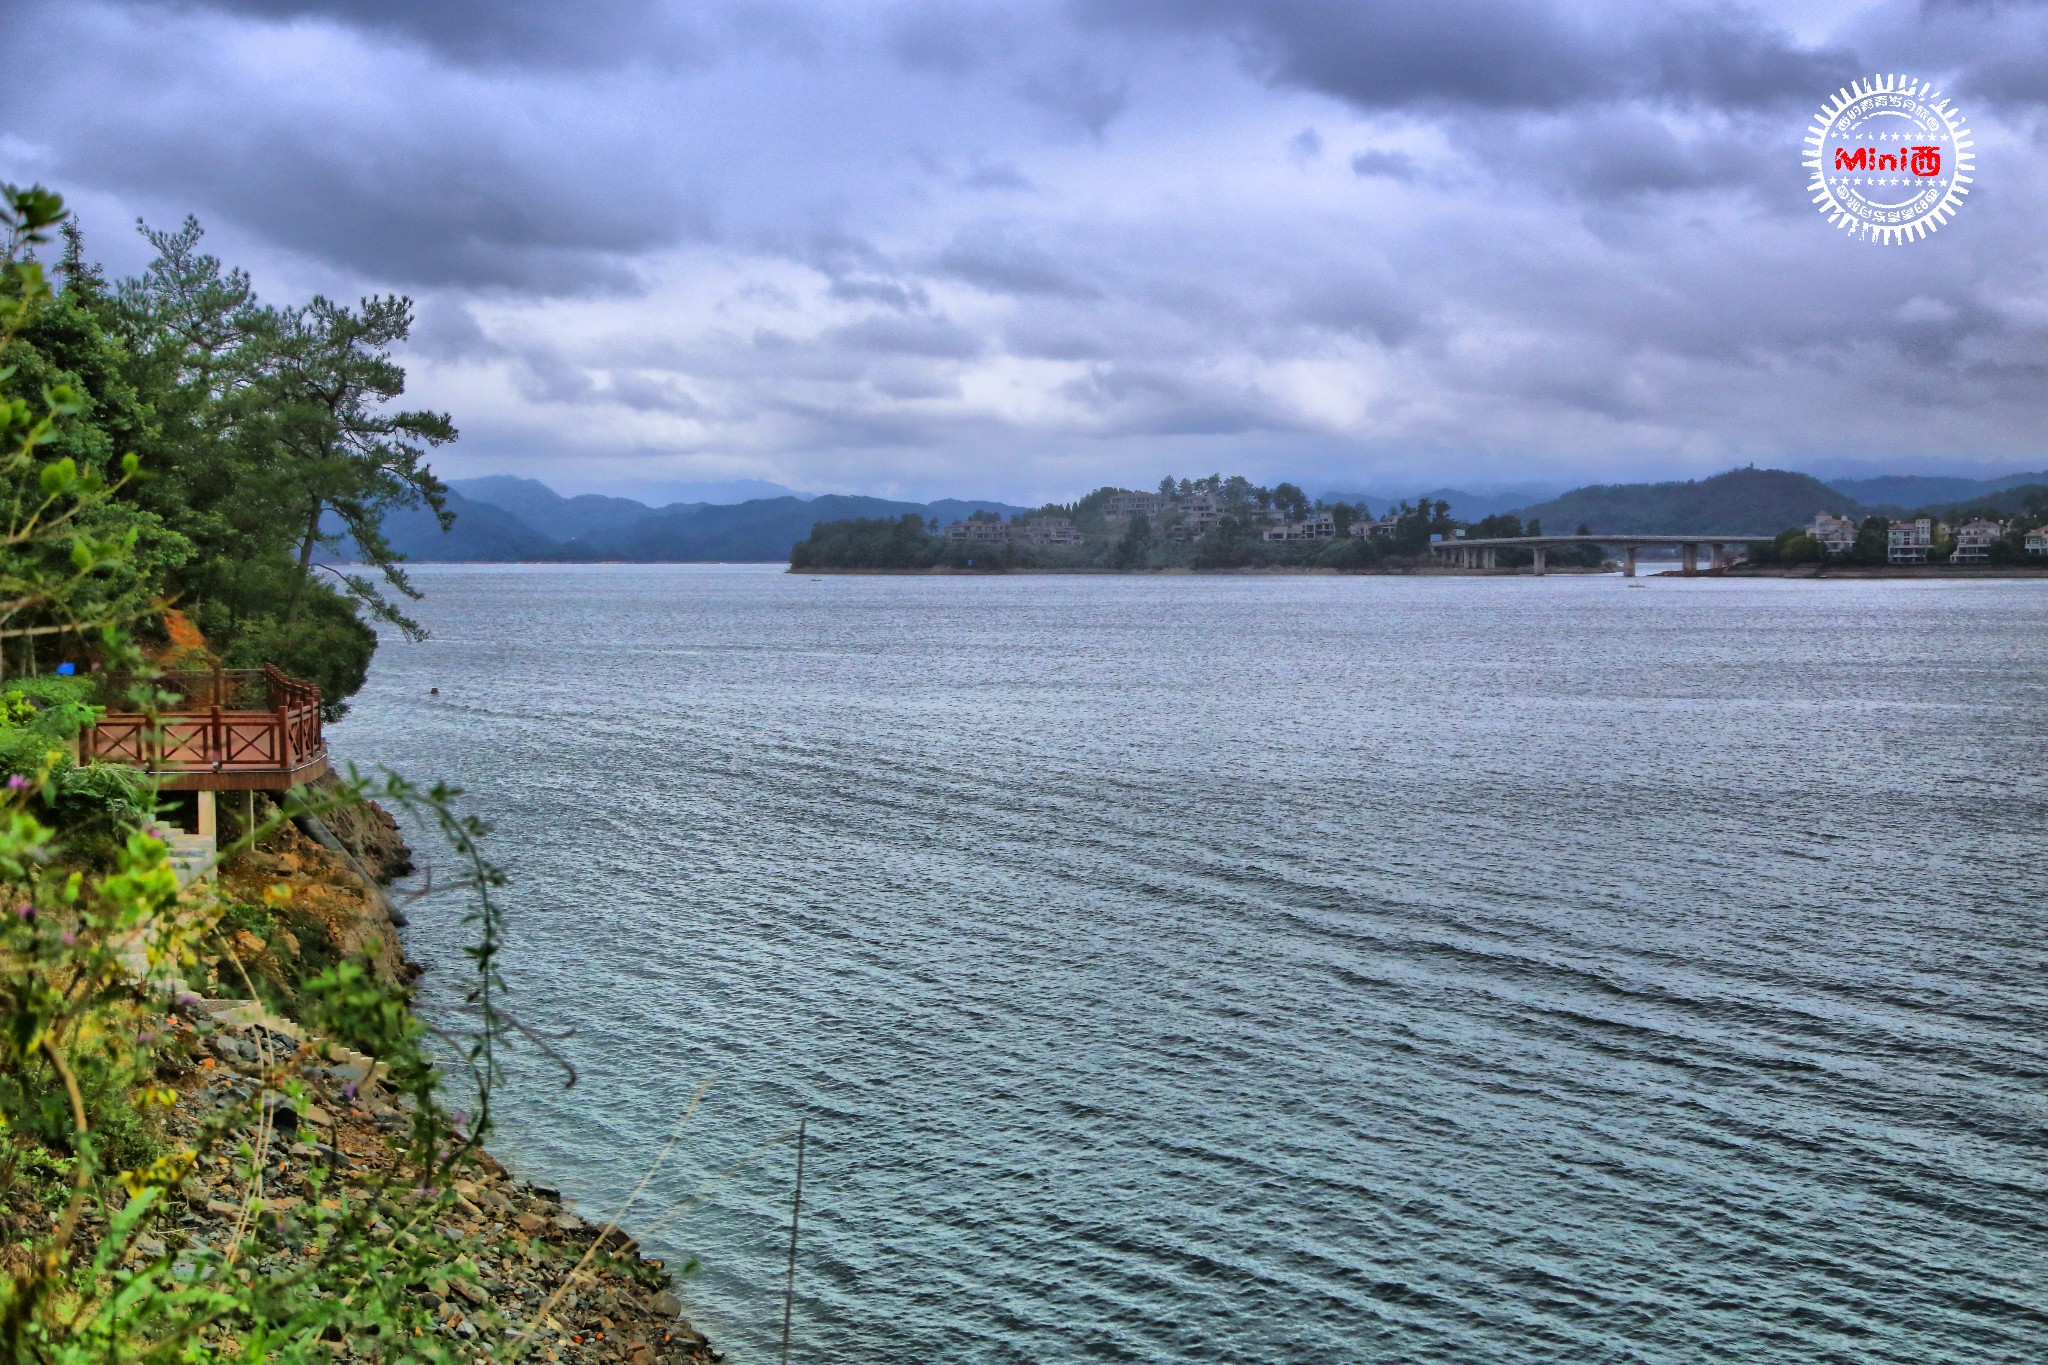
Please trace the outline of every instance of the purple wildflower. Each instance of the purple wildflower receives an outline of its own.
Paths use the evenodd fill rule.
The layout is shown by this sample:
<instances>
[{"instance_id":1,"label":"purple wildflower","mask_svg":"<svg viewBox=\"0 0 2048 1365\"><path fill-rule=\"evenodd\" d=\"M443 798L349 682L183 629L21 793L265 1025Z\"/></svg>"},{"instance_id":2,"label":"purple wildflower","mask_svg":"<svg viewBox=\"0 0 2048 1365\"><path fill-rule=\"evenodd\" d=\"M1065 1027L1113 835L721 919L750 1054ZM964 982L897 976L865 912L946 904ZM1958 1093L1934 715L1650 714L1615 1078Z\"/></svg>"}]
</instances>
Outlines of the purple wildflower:
<instances>
[{"instance_id":1,"label":"purple wildflower","mask_svg":"<svg viewBox=\"0 0 2048 1365\"><path fill-rule=\"evenodd\" d=\"M14 774L9 777L7 785L9 789L17 791L25 789L31 785L30 780L22 774Z\"/></svg>"},{"instance_id":2,"label":"purple wildflower","mask_svg":"<svg viewBox=\"0 0 2048 1365\"><path fill-rule=\"evenodd\" d=\"M65 946L72 946L76 941L76 936L74 932L67 930L62 933L60 937L60 942Z\"/></svg>"}]
</instances>

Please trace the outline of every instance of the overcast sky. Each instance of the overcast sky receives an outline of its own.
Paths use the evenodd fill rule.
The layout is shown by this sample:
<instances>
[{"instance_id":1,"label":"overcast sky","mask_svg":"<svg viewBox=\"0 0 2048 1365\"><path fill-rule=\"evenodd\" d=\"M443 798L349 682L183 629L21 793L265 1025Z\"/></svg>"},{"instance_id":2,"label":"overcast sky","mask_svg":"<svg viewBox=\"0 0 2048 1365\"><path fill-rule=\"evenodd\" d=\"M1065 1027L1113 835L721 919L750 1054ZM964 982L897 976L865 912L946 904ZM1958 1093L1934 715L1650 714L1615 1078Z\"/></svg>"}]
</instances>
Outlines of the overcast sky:
<instances>
[{"instance_id":1,"label":"overcast sky","mask_svg":"<svg viewBox=\"0 0 2048 1365\"><path fill-rule=\"evenodd\" d=\"M520 472L578 491L666 479L767 478L804 490L1040 499L1214 471L1354 488L1541 483L1710 473L1737 464L1987 471L2048 466L2048 232L2044 232L2048 11L2002 0L1870 4L1555 3L1539 0L1085 0L1068 3L644 3L640 0L11 0L0 178L45 181L78 207L94 253L123 273L143 260L131 224L200 217L218 254L249 267L266 298L404 291L418 301L410 400L449 410L465 436L436 462L447 475ZM1907 247L1873 247L1829 227L1807 201L1801 142L1822 99L1877 70L1931 77L1959 104L1978 137L1978 187L1947 228Z\"/></svg>"}]
</instances>

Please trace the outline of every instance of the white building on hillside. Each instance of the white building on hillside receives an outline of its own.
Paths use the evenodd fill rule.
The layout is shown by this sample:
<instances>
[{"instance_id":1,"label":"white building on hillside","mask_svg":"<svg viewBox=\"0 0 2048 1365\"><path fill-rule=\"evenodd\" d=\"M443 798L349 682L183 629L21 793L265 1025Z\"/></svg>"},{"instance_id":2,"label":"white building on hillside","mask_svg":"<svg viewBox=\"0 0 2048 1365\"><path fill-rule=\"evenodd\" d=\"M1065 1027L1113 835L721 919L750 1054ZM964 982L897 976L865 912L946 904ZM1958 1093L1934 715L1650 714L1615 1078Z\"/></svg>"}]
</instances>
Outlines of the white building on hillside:
<instances>
[{"instance_id":1,"label":"white building on hillside","mask_svg":"<svg viewBox=\"0 0 2048 1365\"><path fill-rule=\"evenodd\" d=\"M1217 495L1205 491L1194 493L1179 502L1183 526L1192 538L1197 538L1216 528L1225 516L1220 500Z\"/></svg>"},{"instance_id":2,"label":"white building on hillside","mask_svg":"<svg viewBox=\"0 0 2048 1365\"><path fill-rule=\"evenodd\" d=\"M1348 535L1363 539L1375 535L1392 535L1399 522L1399 516L1391 509L1375 520L1360 517L1351 524Z\"/></svg>"},{"instance_id":3,"label":"white building on hillside","mask_svg":"<svg viewBox=\"0 0 2048 1365\"><path fill-rule=\"evenodd\" d=\"M1846 554L1854 545L1858 525L1853 519L1837 516L1822 510L1817 514L1809 532L1829 555Z\"/></svg>"},{"instance_id":4,"label":"white building on hillside","mask_svg":"<svg viewBox=\"0 0 2048 1365\"><path fill-rule=\"evenodd\" d=\"M2027 533L2025 547L2028 553L2033 554L2048 555L2048 524Z\"/></svg>"},{"instance_id":5,"label":"white building on hillside","mask_svg":"<svg viewBox=\"0 0 2048 1365\"><path fill-rule=\"evenodd\" d=\"M1955 533L1955 548L1950 561L1958 564L1987 562L1990 548L2003 532L2001 523L1980 519L1959 526Z\"/></svg>"},{"instance_id":6,"label":"white building on hillside","mask_svg":"<svg viewBox=\"0 0 2048 1365\"><path fill-rule=\"evenodd\" d=\"M1263 532L1263 539L1274 542L1289 541L1306 541L1332 539L1336 534L1333 514L1326 512L1319 512L1311 514L1302 522L1284 523Z\"/></svg>"},{"instance_id":7,"label":"white building on hillside","mask_svg":"<svg viewBox=\"0 0 2048 1365\"><path fill-rule=\"evenodd\" d=\"M1103 509L1106 519L1127 519L1136 515L1155 517L1165 510L1170 500L1160 494L1125 491L1119 491L1106 498Z\"/></svg>"},{"instance_id":8,"label":"white building on hillside","mask_svg":"<svg viewBox=\"0 0 2048 1365\"><path fill-rule=\"evenodd\" d=\"M1081 544L1084 538L1074 527L1070 518L1048 516L1035 518L1013 526L1013 538L1020 532L1023 539L1034 544L1062 546Z\"/></svg>"},{"instance_id":9,"label":"white building on hillside","mask_svg":"<svg viewBox=\"0 0 2048 1365\"><path fill-rule=\"evenodd\" d=\"M1892 522L1888 535L1888 561L1893 564L1926 563L1933 543L1933 521L1929 518L1924 517L1909 521Z\"/></svg>"},{"instance_id":10,"label":"white building on hillside","mask_svg":"<svg viewBox=\"0 0 2048 1365\"><path fill-rule=\"evenodd\" d=\"M978 545L998 545L1010 543L1012 528L1010 524L999 520L970 520L950 523L945 530L945 537L950 542Z\"/></svg>"}]
</instances>

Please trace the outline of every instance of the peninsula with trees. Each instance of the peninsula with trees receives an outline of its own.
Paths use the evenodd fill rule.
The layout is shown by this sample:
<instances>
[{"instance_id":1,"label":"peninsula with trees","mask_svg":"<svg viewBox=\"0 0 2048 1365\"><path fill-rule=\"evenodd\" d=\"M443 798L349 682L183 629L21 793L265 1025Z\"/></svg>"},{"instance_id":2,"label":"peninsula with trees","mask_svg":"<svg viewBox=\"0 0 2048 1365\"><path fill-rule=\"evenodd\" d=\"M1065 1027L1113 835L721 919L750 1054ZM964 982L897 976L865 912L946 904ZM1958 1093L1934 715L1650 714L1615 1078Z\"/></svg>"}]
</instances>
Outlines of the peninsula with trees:
<instances>
[{"instance_id":1,"label":"peninsula with trees","mask_svg":"<svg viewBox=\"0 0 2048 1365\"><path fill-rule=\"evenodd\" d=\"M1460 520L1444 498L1370 504L1341 494L1312 498L1293 482L1264 487L1241 476L1162 480L1152 492L1104 486L1075 502L1004 513L984 508L950 521L913 511L894 516L820 520L789 552L792 572L968 571L1095 572L1272 570L1400 573L1452 565L1442 552L1463 541L1493 542L1548 535L1591 538L1546 548L1547 570L1599 570L1610 563L1599 536L1696 535L1709 542L1718 532L1751 544L1744 553L1749 570L1796 573L1835 563L1891 570L1930 566L2048 568L2048 484L2014 479L1969 499L1912 511L1887 502L1887 515L1804 473L1746 468L1695 481L1587 487L1534 507ZM1861 539L1822 548L1812 527L1845 524L1831 508L1861 513ZM1487 554L1488 571L1531 567L1533 550L1505 545ZM1900 555L1897 527L1919 527L1923 553ZM1944 538L1951 524L1963 543L1953 547ZM1785 528L1764 540L1753 533L1766 528Z\"/></svg>"},{"instance_id":2,"label":"peninsula with trees","mask_svg":"<svg viewBox=\"0 0 2048 1365\"><path fill-rule=\"evenodd\" d=\"M1313 499L1292 482L1262 487L1241 476L1212 475L1201 479L1163 478L1154 492L1102 487L1071 504L1055 503L1007 518L987 510L947 524L911 512L895 518L860 518L818 523L791 551L792 571L988 570L1095 571L1284 569L1393 572L1428 564L1430 543L1459 535L1516 536L1541 533L1541 525L1504 512L1469 524L1455 521L1446 501L1400 502L1374 511L1362 503ZM1599 567L1599 551L1590 547L1576 558L1552 559L1557 567Z\"/></svg>"}]
</instances>

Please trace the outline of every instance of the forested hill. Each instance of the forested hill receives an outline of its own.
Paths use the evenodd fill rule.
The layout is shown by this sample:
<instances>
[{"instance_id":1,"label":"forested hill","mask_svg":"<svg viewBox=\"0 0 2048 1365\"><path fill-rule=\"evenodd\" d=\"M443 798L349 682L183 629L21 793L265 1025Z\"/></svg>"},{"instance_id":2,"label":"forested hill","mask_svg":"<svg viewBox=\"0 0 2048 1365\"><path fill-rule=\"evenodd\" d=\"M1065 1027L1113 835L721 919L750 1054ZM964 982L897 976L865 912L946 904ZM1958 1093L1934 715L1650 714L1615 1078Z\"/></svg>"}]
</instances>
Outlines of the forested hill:
<instances>
[{"instance_id":1,"label":"forested hill","mask_svg":"<svg viewBox=\"0 0 2048 1365\"><path fill-rule=\"evenodd\" d=\"M1523 520L1539 519L1547 532L1567 533L1584 524L1599 533L1680 534L1770 534L1809 522L1822 510L1857 516L1866 510L1853 498L1809 475L1781 470L1743 468L1696 481L1587 486L1520 511Z\"/></svg>"},{"instance_id":2,"label":"forested hill","mask_svg":"<svg viewBox=\"0 0 2048 1365\"><path fill-rule=\"evenodd\" d=\"M1974 479L1950 476L1901 475L1835 480L1831 486L1877 511L1904 511L1961 506L1998 505L2000 497L2020 488L2048 486L2048 470L2010 474L1988 479Z\"/></svg>"}]
</instances>

